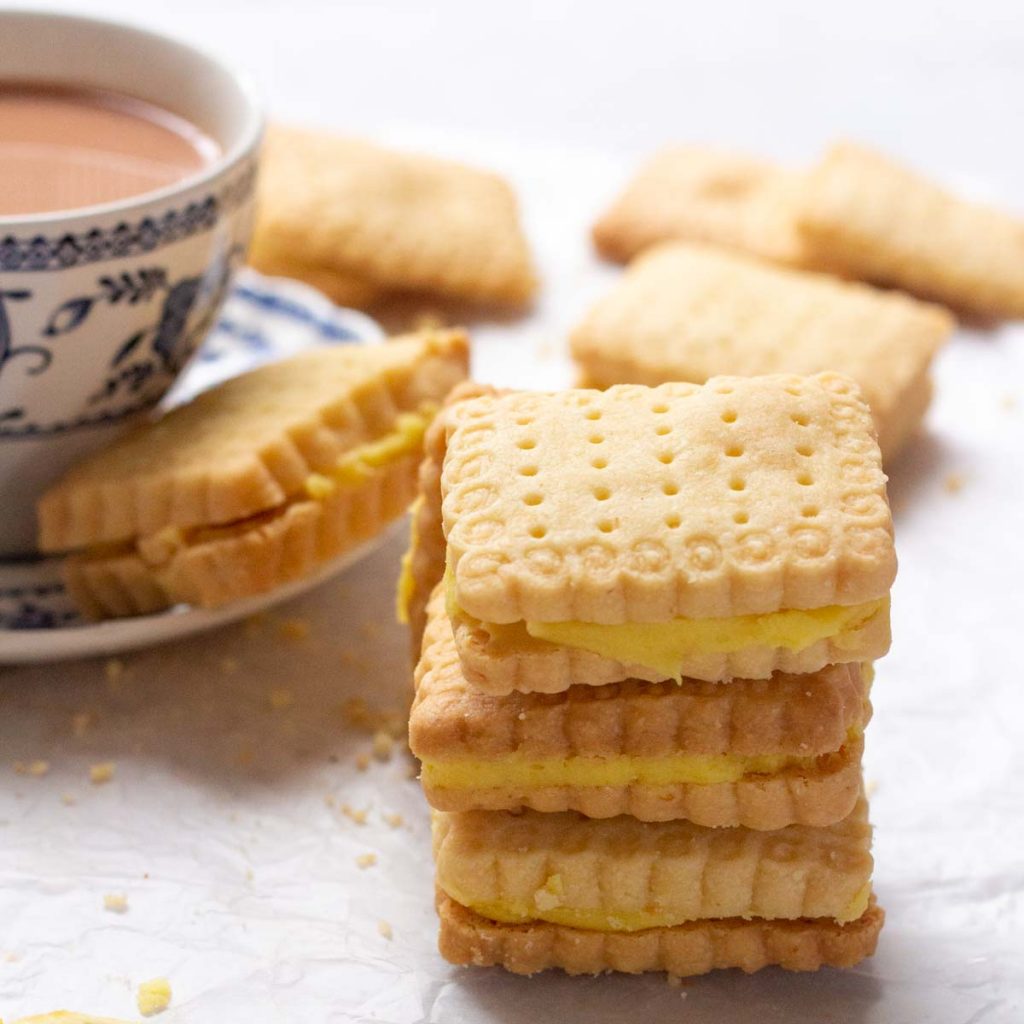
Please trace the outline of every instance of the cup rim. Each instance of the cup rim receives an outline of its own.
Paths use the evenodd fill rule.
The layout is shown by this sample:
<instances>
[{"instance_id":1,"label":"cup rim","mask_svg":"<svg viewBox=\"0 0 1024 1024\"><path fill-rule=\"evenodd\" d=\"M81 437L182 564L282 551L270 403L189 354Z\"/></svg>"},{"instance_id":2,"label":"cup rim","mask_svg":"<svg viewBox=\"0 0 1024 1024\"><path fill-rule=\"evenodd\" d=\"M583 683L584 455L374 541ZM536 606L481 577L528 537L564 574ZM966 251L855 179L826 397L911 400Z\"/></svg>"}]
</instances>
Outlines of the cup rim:
<instances>
[{"instance_id":1,"label":"cup rim","mask_svg":"<svg viewBox=\"0 0 1024 1024\"><path fill-rule=\"evenodd\" d=\"M208 166L170 185L140 194L102 203L35 214L0 215L0 231L14 231L38 225L41 230L81 218L99 217L141 209L153 203L159 203L211 183L235 166L257 147L265 131L266 119L264 95L251 75L214 52L174 35L143 26L132 20L87 16L59 9L5 8L0 8L0 24L9 17L42 23L55 20L127 31L157 43L171 43L220 68L236 85L245 105L245 118L237 141Z\"/></svg>"}]
</instances>

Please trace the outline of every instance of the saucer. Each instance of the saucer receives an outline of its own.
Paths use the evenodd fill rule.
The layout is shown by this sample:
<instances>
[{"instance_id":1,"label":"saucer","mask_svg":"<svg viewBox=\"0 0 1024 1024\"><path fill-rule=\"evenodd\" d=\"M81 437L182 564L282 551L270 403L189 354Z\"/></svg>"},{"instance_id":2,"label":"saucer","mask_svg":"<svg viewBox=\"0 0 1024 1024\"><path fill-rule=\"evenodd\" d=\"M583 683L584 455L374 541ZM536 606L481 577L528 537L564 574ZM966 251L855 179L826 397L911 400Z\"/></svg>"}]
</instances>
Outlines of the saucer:
<instances>
[{"instance_id":1,"label":"saucer","mask_svg":"<svg viewBox=\"0 0 1024 1024\"><path fill-rule=\"evenodd\" d=\"M117 653L168 641L234 622L309 590L356 562L385 542L401 525L397 524L322 567L317 573L267 593L208 610L179 606L158 614L91 623L79 617L61 582L61 558L0 562L0 664L43 662ZM216 326L161 405L166 408L187 400L206 388L259 365L319 345L379 343L385 335L375 321L359 312L334 306L326 297L297 281L264 277L245 267L237 275Z\"/></svg>"}]
</instances>

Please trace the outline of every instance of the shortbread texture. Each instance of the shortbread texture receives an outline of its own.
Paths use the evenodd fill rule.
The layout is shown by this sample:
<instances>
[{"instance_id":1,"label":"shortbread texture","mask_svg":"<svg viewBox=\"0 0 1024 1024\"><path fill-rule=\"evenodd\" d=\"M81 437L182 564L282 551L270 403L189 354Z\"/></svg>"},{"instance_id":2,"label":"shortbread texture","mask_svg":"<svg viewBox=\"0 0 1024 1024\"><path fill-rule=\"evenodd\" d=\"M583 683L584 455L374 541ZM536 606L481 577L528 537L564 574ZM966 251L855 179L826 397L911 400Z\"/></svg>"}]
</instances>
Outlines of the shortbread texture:
<instances>
[{"instance_id":1,"label":"shortbread texture","mask_svg":"<svg viewBox=\"0 0 1024 1024\"><path fill-rule=\"evenodd\" d=\"M429 401L437 402L466 374L468 342L464 334L454 331L408 336L382 345L323 347L241 375L203 393L154 422L141 427L74 468L42 497L39 508L41 549L60 551L151 536L165 529L221 526L276 509L301 495L311 474L331 470L346 451L389 430L399 413Z\"/></svg>"},{"instance_id":2,"label":"shortbread texture","mask_svg":"<svg viewBox=\"0 0 1024 1024\"><path fill-rule=\"evenodd\" d=\"M634 262L612 291L592 308L570 338L572 351L588 384L599 388L622 382L655 385L668 381L703 382L717 374L814 373L831 369L855 378L873 413L883 457L890 460L917 428L931 397L930 363L955 326L945 309L901 295L817 274L771 266L754 259L709 246L680 243L661 246Z\"/></svg>"},{"instance_id":3,"label":"shortbread texture","mask_svg":"<svg viewBox=\"0 0 1024 1024\"><path fill-rule=\"evenodd\" d=\"M957 310L981 317L1024 318L1024 218L959 198L924 177L872 149L847 141L834 145L808 176L797 211L800 234L815 263L824 263L847 274L938 300Z\"/></svg>"},{"instance_id":4,"label":"shortbread texture","mask_svg":"<svg viewBox=\"0 0 1024 1024\"><path fill-rule=\"evenodd\" d=\"M497 921L544 920L575 926L575 920L601 920L604 931L639 931L654 926L733 917L773 919L830 918L844 923L864 913L873 864L866 802L861 800L846 820L824 829L793 826L775 831L703 828L686 821L641 822L627 815L600 821L573 814L491 811L456 813L434 812L434 848L438 885L455 901Z\"/></svg>"},{"instance_id":5,"label":"shortbread texture","mask_svg":"<svg viewBox=\"0 0 1024 1024\"><path fill-rule=\"evenodd\" d=\"M472 398L499 393L494 387L466 380L455 386L427 430L424 441L423 459L418 471L418 497L411 510L410 545L404 561L399 597L399 614L409 625L412 660L419 659L426 618L427 605L436 586L443 576L446 556L446 544L442 524L441 499L441 476L450 424L457 418L456 408L460 403Z\"/></svg>"},{"instance_id":6,"label":"shortbread texture","mask_svg":"<svg viewBox=\"0 0 1024 1024\"><path fill-rule=\"evenodd\" d=\"M528 976L553 967L569 974L632 973L662 971L677 977L701 975L716 969L737 968L749 974L774 964L790 971L813 971L825 966L848 968L874 954L885 913L871 900L865 913L855 921L841 925L830 919L768 920L725 919L623 933L592 931L543 922L504 924L488 920L463 907L439 891L436 901L441 924L439 947L444 958L453 964L479 967L500 966L513 973Z\"/></svg>"},{"instance_id":7,"label":"shortbread texture","mask_svg":"<svg viewBox=\"0 0 1024 1024\"><path fill-rule=\"evenodd\" d=\"M424 763L422 785L432 807L453 811L526 807L545 812L574 810L598 819L626 813L650 822L683 818L708 827L741 826L773 830L795 823L821 826L835 823L851 813L860 790L861 735L871 716L866 677L858 664L831 666L811 675L733 681L727 685L695 681L647 683L631 680L602 687L576 686L556 695L512 693L503 697L489 695L465 681L440 588L431 600L422 653L415 672L416 694L410 717L410 749ZM671 759L680 755L694 758L783 756L801 762L769 774L760 771L733 781L651 783L639 780L618 784L526 784L511 777L485 785L479 770L519 763L570 765L577 759L590 766L640 759ZM463 765L470 784L453 787L431 781L432 768Z\"/></svg>"},{"instance_id":8,"label":"shortbread texture","mask_svg":"<svg viewBox=\"0 0 1024 1024\"><path fill-rule=\"evenodd\" d=\"M606 258L626 262L653 245L670 240L707 242L757 255L762 258L789 265L803 265L805 255L795 216L802 176L753 157L709 147L677 146L661 150L641 169L622 194L594 225L593 238L597 248Z\"/></svg>"},{"instance_id":9,"label":"shortbread texture","mask_svg":"<svg viewBox=\"0 0 1024 1024\"><path fill-rule=\"evenodd\" d=\"M43 498L40 508L43 546L51 550L74 549L63 568L68 588L79 610L93 618L153 613L178 603L212 608L305 578L401 516L415 495L424 428L450 388L467 374L467 340L461 332L429 332L374 346L347 346L313 351L233 379L132 434L75 469Z\"/></svg>"},{"instance_id":10,"label":"shortbread texture","mask_svg":"<svg viewBox=\"0 0 1024 1024\"><path fill-rule=\"evenodd\" d=\"M450 426L441 481L443 522L453 598L464 613L484 623L579 621L604 624L734 616L870 602L888 594L896 568L884 475L870 414L854 382L839 373L812 376L717 377L704 384L622 385L607 390L481 397L456 405L457 422Z\"/></svg>"},{"instance_id":11,"label":"shortbread texture","mask_svg":"<svg viewBox=\"0 0 1024 1024\"><path fill-rule=\"evenodd\" d=\"M268 133L262 157L258 210L250 258L256 269L304 277L340 299L364 304L380 293L413 290L473 301L523 305L531 299L537 285L526 240L520 226L516 198L510 186L497 175L448 161L394 151L364 141L276 125Z\"/></svg>"}]
</instances>

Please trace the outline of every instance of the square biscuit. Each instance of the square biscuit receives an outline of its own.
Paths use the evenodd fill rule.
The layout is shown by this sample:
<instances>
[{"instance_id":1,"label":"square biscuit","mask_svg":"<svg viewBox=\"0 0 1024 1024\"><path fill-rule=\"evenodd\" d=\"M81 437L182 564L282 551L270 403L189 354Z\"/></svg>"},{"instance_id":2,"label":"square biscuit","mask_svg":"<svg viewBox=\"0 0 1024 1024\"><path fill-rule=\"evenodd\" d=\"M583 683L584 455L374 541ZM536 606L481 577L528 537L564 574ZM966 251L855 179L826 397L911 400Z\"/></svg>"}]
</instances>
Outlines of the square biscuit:
<instances>
[{"instance_id":1,"label":"square biscuit","mask_svg":"<svg viewBox=\"0 0 1024 1024\"><path fill-rule=\"evenodd\" d=\"M449 161L389 150L364 141L277 125L268 132L262 157L258 211L250 257L253 266L268 273L295 274L341 298L365 302L384 292L423 291L471 301L523 305L531 299L537 285L528 247L519 223L516 197L508 184L497 175Z\"/></svg>"},{"instance_id":2,"label":"square biscuit","mask_svg":"<svg viewBox=\"0 0 1024 1024\"><path fill-rule=\"evenodd\" d=\"M762 680L734 680L727 685L695 681L648 683L630 680L601 687L579 685L559 694L513 693L501 697L483 692L466 681L445 609L443 588L439 586L431 600L421 656L415 671L416 695L410 715L409 749L422 763L421 781L431 806L448 811L530 808L545 812L574 810L596 819L626 814L649 822L684 818L702 826L777 829L796 823L823 827L849 815L858 797L863 731L870 717L868 672L858 664L829 666L815 673Z\"/></svg>"},{"instance_id":3,"label":"square biscuit","mask_svg":"<svg viewBox=\"0 0 1024 1024\"><path fill-rule=\"evenodd\" d=\"M153 613L178 603L213 607L310 577L402 515L414 496L425 431L438 405L467 372L469 342L462 331L426 332L378 345L324 347L241 375L211 389L127 435L74 468L43 497L39 507L43 550L72 551L64 564L65 581L78 609L91 618Z\"/></svg>"},{"instance_id":4,"label":"square biscuit","mask_svg":"<svg viewBox=\"0 0 1024 1024\"><path fill-rule=\"evenodd\" d=\"M943 309L902 295L799 270L770 266L754 259L708 246L672 243L653 249L634 263L611 292L594 306L571 336L571 348L588 384L603 388L618 383L658 384L674 380L701 383L720 373L758 374L839 371L856 380L873 413L883 456L891 459L919 424L931 395L929 368L933 357L953 329L954 321Z\"/></svg>"},{"instance_id":5,"label":"square biscuit","mask_svg":"<svg viewBox=\"0 0 1024 1024\"><path fill-rule=\"evenodd\" d=\"M477 811L457 813L433 812L433 840L437 884L452 900L482 916L507 923L538 921L613 932L633 932L709 919L750 918L773 919L828 918L842 923L858 919L867 907L873 863L866 801L862 797L847 817L832 826L818 828L796 825L770 832L739 828L705 828L686 821L642 822L628 815L596 820L572 813Z\"/></svg>"},{"instance_id":6,"label":"square biscuit","mask_svg":"<svg viewBox=\"0 0 1024 1024\"><path fill-rule=\"evenodd\" d=\"M593 227L593 239L601 255L625 263L650 246L669 240L703 241L750 252L772 261L799 266L805 261L801 237L796 228L795 212L802 176L756 158L703 146L679 146L664 149L652 158Z\"/></svg>"},{"instance_id":7,"label":"square biscuit","mask_svg":"<svg viewBox=\"0 0 1024 1024\"><path fill-rule=\"evenodd\" d=\"M874 150L848 141L834 145L808 176L797 211L799 232L813 262L826 264L846 274L885 285L894 286L976 316L992 318L1024 318L1024 219L978 203L966 201Z\"/></svg>"},{"instance_id":8,"label":"square biscuit","mask_svg":"<svg viewBox=\"0 0 1024 1024\"><path fill-rule=\"evenodd\" d=\"M478 397L456 405L448 423L441 483L442 512L452 599L467 616L488 624L577 621L608 624L741 616L875 601L887 596L896 568L885 480L870 414L853 381L837 373L810 376L717 377L704 384L619 385L602 392L582 390Z\"/></svg>"}]
</instances>

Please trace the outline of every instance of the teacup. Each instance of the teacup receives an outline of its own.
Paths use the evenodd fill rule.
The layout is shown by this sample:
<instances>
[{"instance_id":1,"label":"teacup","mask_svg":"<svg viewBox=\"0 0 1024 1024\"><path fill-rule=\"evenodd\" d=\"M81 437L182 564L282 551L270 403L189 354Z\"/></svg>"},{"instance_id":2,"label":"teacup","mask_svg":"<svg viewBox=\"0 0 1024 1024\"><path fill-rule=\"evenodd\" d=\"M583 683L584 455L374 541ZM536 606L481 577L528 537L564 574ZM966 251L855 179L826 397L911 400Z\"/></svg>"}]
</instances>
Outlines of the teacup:
<instances>
[{"instance_id":1,"label":"teacup","mask_svg":"<svg viewBox=\"0 0 1024 1024\"><path fill-rule=\"evenodd\" d=\"M250 85L218 61L189 46L135 27L69 15L0 11L0 67L4 79L118 93L154 104L188 121L218 143L221 155L178 183L121 200L61 212L0 217L0 557L35 552L35 502L44 489L86 454L109 443L162 398L213 324L235 268L243 259L251 228L254 186L263 121L260 105Z\"/></svg>"}]
</instances>

